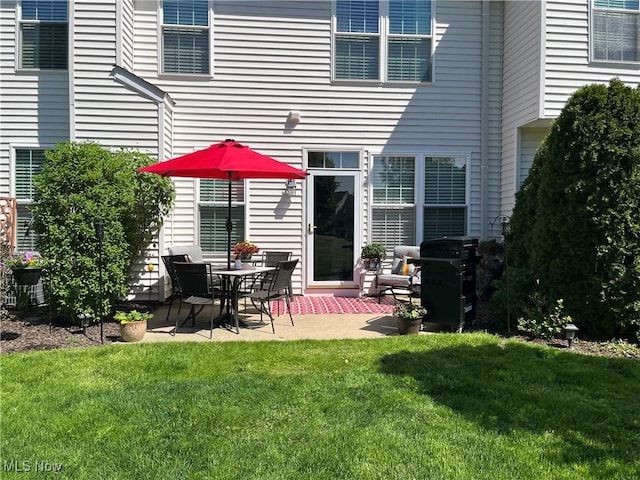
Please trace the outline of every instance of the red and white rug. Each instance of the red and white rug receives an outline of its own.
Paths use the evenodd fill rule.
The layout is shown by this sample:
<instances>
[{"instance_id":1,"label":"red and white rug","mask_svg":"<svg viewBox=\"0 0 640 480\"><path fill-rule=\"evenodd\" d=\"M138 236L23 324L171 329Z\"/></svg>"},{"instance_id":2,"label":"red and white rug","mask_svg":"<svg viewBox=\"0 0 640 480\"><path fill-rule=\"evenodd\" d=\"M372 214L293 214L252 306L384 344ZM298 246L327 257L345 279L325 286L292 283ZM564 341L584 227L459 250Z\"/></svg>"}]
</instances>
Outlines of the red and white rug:
<instances>
[{"instance_id":1,"label":"red and white rug","mask_svg":"<svg viewBox=\"0 0 640 480\"><path fill-rule=\"evenodd\" d=\"M293 315L322 314L370 314L377 313L388 314L392 313L393 303L393 297L390 295L381 297L379 304L377 297L346 297L324 296L307 296L295 297L291 306ZM280 314L286 313L284 301L280 301L271 305L272 314L278 314L278 306Z\"/></svg>"}]
</instances>

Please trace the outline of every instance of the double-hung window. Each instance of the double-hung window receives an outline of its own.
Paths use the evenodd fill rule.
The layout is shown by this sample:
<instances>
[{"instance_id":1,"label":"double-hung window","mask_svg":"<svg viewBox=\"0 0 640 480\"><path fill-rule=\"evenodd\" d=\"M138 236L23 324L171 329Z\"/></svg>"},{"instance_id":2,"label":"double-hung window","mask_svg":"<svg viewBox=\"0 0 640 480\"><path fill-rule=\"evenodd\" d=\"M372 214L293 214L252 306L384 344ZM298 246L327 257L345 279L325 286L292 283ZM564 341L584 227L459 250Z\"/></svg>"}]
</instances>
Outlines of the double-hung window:
<instances>
[{"instance_id":1,"label":"double-hung window","mask_svg":"<svg viewBox=\"0 0 640 480\"><path fill-rule=\"evenodd\" d=\"M610 62L640 62L640 0L593 0L591 32L592 60Z\"/></svg>"},{"instance_id":2,"label":"double-hung window","mask_svg":"<svg viewBox=\"0 0 640 480\"><path fill-rule=\"evenodd\" d=\"M208 0L164 0L162 15L162 48L163 52L162 73L190 74L210 74L210 41Z\"/></svg>"},{"instance_id":3,"label":"double-hung window","mask_svg":"<svg viewBox=\"0 0 640 480\"><path fill-rule=\"evenodd\" d=\"M371 172L372 198L371 241L383 244L389 250L398 245L415 245L415 156L375 156Z\"/></svg>"},{"instance_id":4,"label":"double-hung window","mask_svg":"<svg viewBox=\"0 0 640 480\"><path fill-rule=\"evenodd\" d=\"M425 157L424 180L423 229L423 239L435 238L445 236L461 236L466 234L467 214L467 157Z\"/></svg>"},{"instance_id":5,"label":"double-hung window","mask_svg":"<svg viewBox=\"0 0 640 480\"><path fill-rule=\"evenodd\" d=\"M334 65L334 80L368 80L382 82L432 82L432 17L431 0L335 0Z\"/></svg>"},{"instance_id":6,"label":"double-hung window","mask_svg":"<svg viewBox=\"0 0 640 480\"><path fill-rule=\"evenodd\" d=\"M228 180L217 180L201 179L199 183L199 242L203 251L210 253L226 253L228 249L226 223L228 212ZM232 245L245 239L245 190L243 181L232 181L231 198Z\"/></svg>"},{"instance_id":7,"label":"double-hung window","mask_svg":"<svg viewBox=\"0 0 640 480\"><path fill-rule=\"evenodd\" d=\"M31 221L32 217L29 208L34 196L34 185L33 180L34 176L40 174L45 160L44 154L44 150L34 149L17 149L15 152L15 196L17 200L17 225L16 223L17 245L18 251L35 250L35 244L36 236L31 226Z\"/></svg>"},{"instance_id":8,"label":"double-hung window","mask_svg":"<svg viewBox=\"0 0 640 480\"><path fill-rule=\"evenodd\" d=\"M21 17L19 29L20 33L20 42L19 69L59 69L63 70L68 68L68 19L67 15L68 5L67 0L21 0Z\"/></svg>"},{"instance_id":9,"label":"double-hung window","mask_svg":"<svg viewBox=\"0 0 640 480\"><path fill-rule=\"evenodd\" d=\"M422 240L446 236L466 236L467 226L467 161L467 157L449 156L425 156L419 169L417 164L419 156L380 156L374 156L370 177L372 192L371 241L383 243L389 250L398 245L414 245Z\"/></svg>"}]
</instances>

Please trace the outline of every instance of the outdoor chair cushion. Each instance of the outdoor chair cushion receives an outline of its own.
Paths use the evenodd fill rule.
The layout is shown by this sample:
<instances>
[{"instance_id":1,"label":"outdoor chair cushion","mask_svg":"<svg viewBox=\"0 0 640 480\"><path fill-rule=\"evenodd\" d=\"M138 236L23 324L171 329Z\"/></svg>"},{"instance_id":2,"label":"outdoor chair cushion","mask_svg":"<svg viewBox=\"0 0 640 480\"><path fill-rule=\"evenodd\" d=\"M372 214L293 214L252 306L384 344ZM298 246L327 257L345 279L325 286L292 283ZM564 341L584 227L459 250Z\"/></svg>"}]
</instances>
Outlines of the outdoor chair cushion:
<instances>
[{"instance_id":1,"label":"outdoor chair cushion","mask_svg":"<svg viewBox=\"0 0 640 480\"><path fill-rule=\"evenodd\" d=\"M188 245L184 246L177 246L169 247L169 255L181 255L183 254L188 256L189 262L198 263L203 262L203 255L201 247L198 245Z\"/></svg>"},{"instance_id":2,"label":"outdoor chair cushion","mask_svg":"<svg viewBox=\"0 0 640 480\"><path fill-rule=\"evenodd\" d=\"M395 297L395 289L400 290L410 290L414 292L418 290L421 283L420 269L416 265L408 263L407 260L411 258L420 258L420 246L395 246L391 269L391 273L377 272L375 283L380 290L380 296L387 292L391 293Z\"/></svg>"}]
</instances>

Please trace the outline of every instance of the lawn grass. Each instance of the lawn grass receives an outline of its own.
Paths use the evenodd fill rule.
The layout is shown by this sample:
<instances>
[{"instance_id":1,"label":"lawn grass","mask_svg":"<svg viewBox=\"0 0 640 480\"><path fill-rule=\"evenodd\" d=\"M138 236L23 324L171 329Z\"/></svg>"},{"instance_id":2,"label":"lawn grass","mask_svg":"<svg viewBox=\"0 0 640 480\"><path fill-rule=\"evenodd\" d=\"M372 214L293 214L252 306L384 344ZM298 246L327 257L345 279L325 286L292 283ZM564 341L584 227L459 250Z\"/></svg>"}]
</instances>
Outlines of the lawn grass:
<instances>
[{"instance_id":1,"label":"lawn grass","mask_svg":"<svg viewBox=\"0 0 640 480\"><path fill-rule=\"evenodd\" d=\"M584 356L567 351L501 340L486 334L439 334L363 340L138 344L1 356L1 478L144 479L538 479L640 479L640 361ZM57 474L35 470L60 466Z\"/></svg>"}]
</instances>

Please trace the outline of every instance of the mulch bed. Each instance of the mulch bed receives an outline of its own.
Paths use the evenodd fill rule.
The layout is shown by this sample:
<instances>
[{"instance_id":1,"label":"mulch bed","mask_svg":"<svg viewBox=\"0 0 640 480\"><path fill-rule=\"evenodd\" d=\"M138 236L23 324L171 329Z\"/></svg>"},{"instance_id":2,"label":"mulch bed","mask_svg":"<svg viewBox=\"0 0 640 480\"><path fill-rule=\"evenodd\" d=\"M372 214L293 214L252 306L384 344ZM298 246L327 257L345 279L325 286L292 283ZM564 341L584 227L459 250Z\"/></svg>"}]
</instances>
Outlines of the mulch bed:
<instances>
[{"instance_id":1,"label":"mulch bed","mask_svg":"<svg viewBox=\"0 0 640 480\"><path fill-rule=\"evenodd\" d=\"M100 324L93 324L84 329L61 317L53 317L50 325L48 308L44 307L22 311L10 310L0 325L0 353L4 354L40 350L63 349L107 345L120 342L119 324L110 317L104 320L101 340ZM640 359L640 348L615 348L608 342L578 338L573 342L572 351L583 354ZM500 336L525 342L538 344L560 349L567 349L567 341L556 339L547 340L541 339L533 339L514 333L507 335L503 332L492 331L489 323L482 321L483 316L479 315L481 319L464 331L486 331ZM127 310L133 309L144 310L153 310L154 306L129 303L117 306L116 309Z\"/></svg>"}]
</instances>

